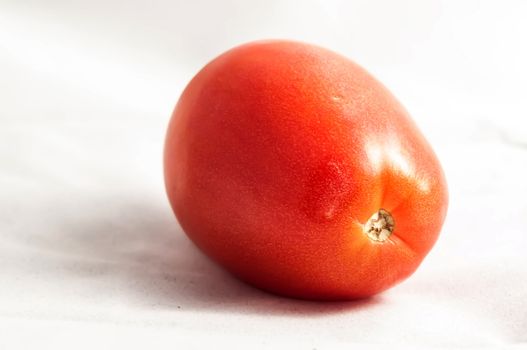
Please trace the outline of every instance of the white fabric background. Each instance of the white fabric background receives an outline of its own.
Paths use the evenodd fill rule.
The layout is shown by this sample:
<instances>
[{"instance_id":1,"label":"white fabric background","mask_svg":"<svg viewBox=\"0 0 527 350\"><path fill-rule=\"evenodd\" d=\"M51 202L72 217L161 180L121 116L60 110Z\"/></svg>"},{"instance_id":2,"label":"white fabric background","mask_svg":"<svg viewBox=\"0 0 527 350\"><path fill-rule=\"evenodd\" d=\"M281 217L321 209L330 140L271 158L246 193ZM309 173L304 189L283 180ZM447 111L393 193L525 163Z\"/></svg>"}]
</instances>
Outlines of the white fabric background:
<instances>
[{"instance_id":1,"label":"white fabric background","mask_svg":"<svg viewBox=\"0 0 527 350\"><path fill-rule=\"evenodd\" d=\"M348 348L355 344L372 347L520 347L527 344L527 68L527 2L517 1L181 1L67 0L0 1L0 349L183 348ZM186 83L209 60L234 45L261 38L291 38L323 45L351 57L383 81L409 110L434 147L444 165L451 192L450 210L440 240L416 274L404 283L370 300L346 303L311 303L281 298L255 290L235 280L204 257L184 236L173 217L164 193L161 158L165 128L174 105Z\"/></svg>"}]
</instances>

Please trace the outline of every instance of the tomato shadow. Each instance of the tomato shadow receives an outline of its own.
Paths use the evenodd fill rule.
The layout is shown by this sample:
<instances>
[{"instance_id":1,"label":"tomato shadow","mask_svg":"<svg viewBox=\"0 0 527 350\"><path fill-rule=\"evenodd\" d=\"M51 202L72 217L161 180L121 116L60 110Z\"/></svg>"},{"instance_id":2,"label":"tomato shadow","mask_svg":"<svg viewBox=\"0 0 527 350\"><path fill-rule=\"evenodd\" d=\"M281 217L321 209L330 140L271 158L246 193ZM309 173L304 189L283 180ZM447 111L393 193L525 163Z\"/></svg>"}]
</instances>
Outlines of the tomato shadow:
<instances>
[{"instance_id":1,"label":"tomato shadow","mask_svg":"<svg viewBox=\"0 0 527 350\"><path fill-rule=\"evenodd\" d=\"M140 308L189 311L199 310L222 313L240 313L245 314L311 316L352 311L369 308L382 302L381 298L377 297L351 302L314 302L281 297L254 288L238 280L212 262L197 249L181 230L167 204L144 200L100 198L80 203L75 215L67 215L58 222L56 234L39 243L40 247L60 253L67 258L64 262L65 278L83 284L86 289L97 289L99 293L105 293L104 288L110 288L119 300Z\"/></svg>"}]
</instances>

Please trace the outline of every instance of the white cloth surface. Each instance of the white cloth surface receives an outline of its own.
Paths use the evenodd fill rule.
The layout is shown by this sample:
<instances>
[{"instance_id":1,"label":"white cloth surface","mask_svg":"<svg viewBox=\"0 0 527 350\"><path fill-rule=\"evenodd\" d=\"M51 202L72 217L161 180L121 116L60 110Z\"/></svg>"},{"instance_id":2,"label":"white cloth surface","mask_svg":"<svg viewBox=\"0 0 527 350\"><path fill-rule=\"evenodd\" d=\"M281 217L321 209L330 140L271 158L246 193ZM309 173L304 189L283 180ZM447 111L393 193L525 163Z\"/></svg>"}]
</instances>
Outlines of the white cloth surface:
<instances>
[{"instance_id":1,"label":"white cloth surface","mask_svg":"<svg viewBox=\"0 0 527 350\"><path fill-rule=\"evenodd\" d=\"M0 1L0 349L184 348L293 348L306 349L349 348L354 345L370 348L475 347L519 348L527 345L527 97L526 2L388 1L191 1ZM409 110L436 151L444 167L450 190L450 207L440 240L417 272L405 282L370 300L344 303L314 303L282 298L256 290L234 279L201 254L179 228L164 193L161 161L164 135L170 114L184 86L207 61L234 45L261 38L290 38L323 45L351 57L383 81Z\"/></svg>"}]
</instances>

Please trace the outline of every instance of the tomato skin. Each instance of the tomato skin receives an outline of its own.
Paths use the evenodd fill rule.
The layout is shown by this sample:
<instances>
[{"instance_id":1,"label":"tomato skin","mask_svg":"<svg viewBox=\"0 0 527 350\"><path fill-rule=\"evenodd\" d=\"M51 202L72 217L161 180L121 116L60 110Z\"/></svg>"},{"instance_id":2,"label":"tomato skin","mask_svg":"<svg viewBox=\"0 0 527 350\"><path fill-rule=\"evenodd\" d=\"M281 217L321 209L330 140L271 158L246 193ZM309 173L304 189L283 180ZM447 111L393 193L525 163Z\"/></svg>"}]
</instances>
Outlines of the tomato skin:
<instances>
[{"instance_id":1,"label":"tomato skin","mask_svg":"<svg viewBox=\"0 0 527 350\"><path fill-rule=\"evenodd\" d=\"M386 88L363 69L345 57L319 47L290 41L265 41L246 44L228 51L205 66L188 85L177 104L168 128L164 155L165 181L168 198L183 229L202 251L241 279L262 289L288 296L310 299L343 300L366 297L381 292L406 278L414 272L436 241L447 211L448 197L444 174L433 151L405 110ZM384 242L373 241L363 231L364 223L381 208L389 212L396 221L392 235Z\"/></svg>"}]
</instances>

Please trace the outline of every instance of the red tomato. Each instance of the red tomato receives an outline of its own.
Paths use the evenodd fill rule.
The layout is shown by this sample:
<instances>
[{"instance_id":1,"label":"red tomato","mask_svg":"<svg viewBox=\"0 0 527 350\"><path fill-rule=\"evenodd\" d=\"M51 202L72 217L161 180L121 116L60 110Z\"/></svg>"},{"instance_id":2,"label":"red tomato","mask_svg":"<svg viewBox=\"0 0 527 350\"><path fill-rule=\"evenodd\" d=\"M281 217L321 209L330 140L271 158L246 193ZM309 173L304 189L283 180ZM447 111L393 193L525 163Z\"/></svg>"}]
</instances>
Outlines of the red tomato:
<instances>
[{"instance_id":1,"label":"red tomato","mask_svg":"<svg viewBox=\"0 0 527 350\"><path fill-rule=\"evenodd\" d=\"M293 297L331 300L361 298L383 291L412 274L435 243L446 214L448 198L445 178L435 154L406 111L390 92L366 71L345 57L316 46L289 41L266 41L247 44L226 52L204 67L187 86L175 109L167 133L164 158L166 188L171 205L183 229L201 250L236 276L262 289Z\"/></svg>"}]
</instances>

